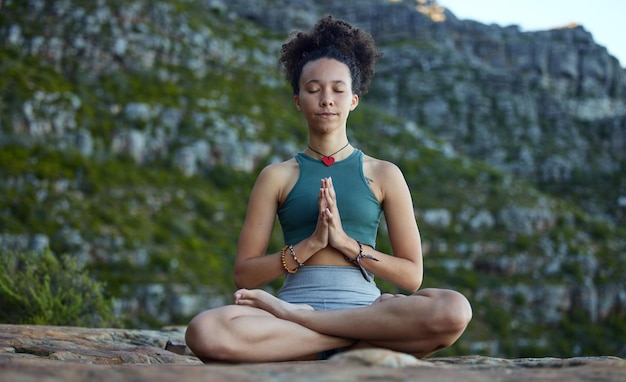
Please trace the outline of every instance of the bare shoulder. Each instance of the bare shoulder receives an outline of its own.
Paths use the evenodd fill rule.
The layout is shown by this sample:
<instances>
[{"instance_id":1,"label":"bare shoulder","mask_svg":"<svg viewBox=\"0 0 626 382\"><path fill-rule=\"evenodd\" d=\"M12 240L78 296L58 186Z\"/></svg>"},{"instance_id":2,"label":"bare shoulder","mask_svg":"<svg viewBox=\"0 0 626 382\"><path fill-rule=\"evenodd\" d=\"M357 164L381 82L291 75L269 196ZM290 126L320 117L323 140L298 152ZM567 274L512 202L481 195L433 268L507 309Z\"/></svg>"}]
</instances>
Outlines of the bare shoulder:
<instances>
[{"instance_id":1,"label":"bare shoulder","mask_svg":"<svg viewBox=\"0 0 626 382\"><path fill-rule=\"evenodd\" d=\"M381 203L391 197L399 192L407 193L408 188L404 176L400 168L392 162L375 158L370 156L364 155L363 166L364 175L371 189Z\"/></svg>"},{"instance_id":2,"label":"bare shoulder","mask_svg":"<svg viewBox=\"0 0 626 382\"><path fill-rule=\"evenodd\" d=\"M299 166L296 160L293 158L283 162L271 163L261 170L255 184L255 189L265 194L269 193L273 194L279 203L283 201L286 195L296 182L299 174Z\"/></svg>"},{"instance_id":3,"label":"bare shoulder","mask_svg":"<svg viewBox=\"0 0 626 382\"><path fill-rule=\"evenodd\" d=\"M291 176L299 171L299 166L294 157L290 159L282 162L278 162L270 164L263 168L260 173L258 177L264 177L277 178L287 177Z\"/></svg>"},{"instance_id":4,"label":"bare shoulder","mask_svg":"<svg viewBox=\"0 0 626 382\"><path fill-rule=\"evenodd\" d=\"M364 171L367 177L371 177L374 181L385 182L383 181L404 180L404 176L401 170L395 163L389 161L378 159L364 154Z\"/></svg>"}]
</instances>

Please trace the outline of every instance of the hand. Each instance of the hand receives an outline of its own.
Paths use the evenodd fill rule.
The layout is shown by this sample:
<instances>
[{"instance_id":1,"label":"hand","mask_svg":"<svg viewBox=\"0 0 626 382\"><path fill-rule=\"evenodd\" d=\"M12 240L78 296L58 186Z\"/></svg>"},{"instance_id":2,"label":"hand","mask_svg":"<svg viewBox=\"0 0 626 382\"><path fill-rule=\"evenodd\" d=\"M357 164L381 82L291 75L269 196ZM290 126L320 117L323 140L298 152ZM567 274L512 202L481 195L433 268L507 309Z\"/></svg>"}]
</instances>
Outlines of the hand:
<instances>
[{"instance_id":1,"label":"hand","mask_svg":"<svg viewBox=\"0 0 626 382\"><path fill-rule=\"evenodd\" d=\"M343 229L341 220L336 201L336 195L332 181L332 178L326 178L322 180L320 193L320 197L325 208L321 211L321 215L328 230L328 244L336 249L340 249L347 236Z\"/></svg>"},{"instance_id":2,"label":"hand","mask_svg":"<svg viewBox=\"0 0 626 382\"><path fill-rule=\"evenodd\" d=\"M318 218L317 223L315 229L310 238L316 242L320 247L322 249L328 246L328 222L326 216L326 211L328 208L327 198L325 197L324 186L324 178L321 182L320 190L318 196Z\"/></svg>"}]
</instances>

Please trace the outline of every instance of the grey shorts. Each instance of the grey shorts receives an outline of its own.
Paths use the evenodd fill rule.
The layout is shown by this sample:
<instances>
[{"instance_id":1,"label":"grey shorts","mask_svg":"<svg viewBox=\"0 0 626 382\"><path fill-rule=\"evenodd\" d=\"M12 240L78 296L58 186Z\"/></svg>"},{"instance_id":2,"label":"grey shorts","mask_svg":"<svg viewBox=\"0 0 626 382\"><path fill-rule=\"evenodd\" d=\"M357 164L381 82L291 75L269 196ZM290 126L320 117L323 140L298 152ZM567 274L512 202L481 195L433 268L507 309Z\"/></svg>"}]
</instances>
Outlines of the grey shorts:
<instances>
[{"instance_id":1,"label":"grey shorts","mask_svg":"<svg viewBox=\"0 0 626 382\"><path fill-rule=\"evenodd\" d=\"M294 274L288 274L283 285L278 294L279 298L290 303L311 305L315 310L334 310L366 306L370 305L381 295L381 291L376 285L374 281L368 282L356 267L344 266L303 266Z\"/></svg>"}]
</instances>

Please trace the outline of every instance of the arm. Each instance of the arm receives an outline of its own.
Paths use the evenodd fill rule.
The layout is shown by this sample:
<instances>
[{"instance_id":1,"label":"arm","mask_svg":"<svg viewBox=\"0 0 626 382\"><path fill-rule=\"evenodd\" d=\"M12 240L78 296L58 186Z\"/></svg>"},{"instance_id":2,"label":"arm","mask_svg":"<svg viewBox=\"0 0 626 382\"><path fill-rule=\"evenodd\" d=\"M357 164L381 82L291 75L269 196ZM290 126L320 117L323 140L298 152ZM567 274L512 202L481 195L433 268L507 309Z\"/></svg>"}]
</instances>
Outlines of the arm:
<instances>
[{"instance_id":1,"label":"arm","mask_svg":"<svg viewBox=\"0 0 626 382\"><path fill-rule=\"evenodd\" d=\"M288 162L267 166L259 175L250 196L246 216L239 238L234 269L234 275L235 283L238 288L256 288L272 281L283 275L285 271L282 264L280 251L268 255L266 252L274 226L277 210L283 195L286 195L297 178L297 171L293 173L294 166ZM293 246L297 253L299 261L304 262L327 245L327 228L320 219L313 235ZM285 257L288 268L293 269L298 265L290 255ZM318 201L321 210L324 202L321 197Z\"/></svg>"},{"instance_id":2,"label":"arm","mask_svg":"<svg viewBox=\"0 0 626 382\"><path fill-rule=\"evenodd\" d=\"M399 168L390 162L377 161L372 167L373 183L381 201L388 229L393 256L381 252L367 246L363 248L365 254L370 254L379 260L378 262L363 258L362 263L367 270L405 290L415 292L421 285L423 277L423 267L420 235L415 219L413 205L410 193L404 177ZM325 214L329 227L329 243L349 258L354 259L359 253L358 244L343 231L339 212L336 208L334 188L331 181L326 197L330 209Z\"/></svg>"},{"instance_id":3,"label":"arm","mask_svg":"<svg viewBox=\"0 0 626 382\"><path fill-rule=\"evenodd\" d=\"M260 173L250 194L246 215L239 238L234 268L234 279L237 287L254 288L268 283L279 277L284 273L280 259L280 253L276 253L265 255L273 229L278 203L280 172L278 166L268 166Z\"/></svg>"},{"instance_id":4,"label":"arm","mask_svg":"<svg viewBox=\"0 0 626 382\"><path fill-rule=\"evenodd\" d=\"M416 222L411 194L403 174L398 167L388 162L383 162L381 167L383 167L382 176L383 193L382 204L393 254L393 258L388 260L391 264L383 268L380 263L364 260L371 271L378 276L391 282L403 289L413 292L418 290L423 280L423 263L420 233Z\"/></svg>"}]
</instances>

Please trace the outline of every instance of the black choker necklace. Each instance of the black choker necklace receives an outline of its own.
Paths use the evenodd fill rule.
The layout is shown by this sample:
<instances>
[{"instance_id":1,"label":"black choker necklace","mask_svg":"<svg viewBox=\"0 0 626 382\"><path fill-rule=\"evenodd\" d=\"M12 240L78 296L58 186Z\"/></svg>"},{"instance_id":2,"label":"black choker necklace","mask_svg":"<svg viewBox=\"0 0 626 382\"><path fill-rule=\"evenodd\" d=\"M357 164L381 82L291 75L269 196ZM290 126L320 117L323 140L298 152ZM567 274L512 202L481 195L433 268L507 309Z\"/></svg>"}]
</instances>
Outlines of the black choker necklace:
<instances>
[{"instance_id":1,"label":"black choker necklace","mask_svg":"<svg viewBox=\"0 0 626 382\"><path fill-rule=\"evenodd\" d=\"M328 155L325 155L318 151L314 149L308 144L307 147L312 151L322 156L322 160L321 158L322 163L328 167L332 166L334 164L335 160L334 155L335 155L350 145L349 141L347 144L332 154Z\"/></svg>"}]
</instances>

